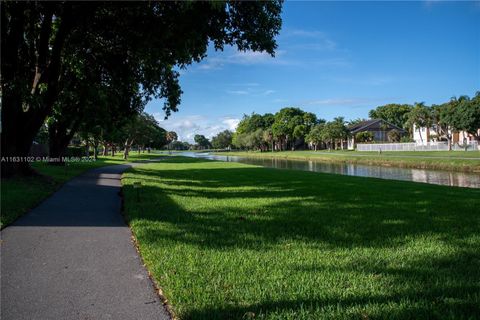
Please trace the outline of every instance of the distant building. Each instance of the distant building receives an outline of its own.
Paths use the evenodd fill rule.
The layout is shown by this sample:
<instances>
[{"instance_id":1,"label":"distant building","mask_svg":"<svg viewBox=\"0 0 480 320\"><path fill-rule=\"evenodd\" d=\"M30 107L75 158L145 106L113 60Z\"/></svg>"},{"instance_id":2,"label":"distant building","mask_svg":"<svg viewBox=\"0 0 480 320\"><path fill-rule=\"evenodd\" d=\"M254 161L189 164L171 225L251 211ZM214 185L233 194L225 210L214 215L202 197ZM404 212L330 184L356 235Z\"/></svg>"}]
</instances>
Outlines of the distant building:
<instances>
[{"instance_id":1,"label":"distant building","mask_svg":"<svg viewBox=\"0 0 480 320\"><path fill-rule=\"evenodd\" d=\"M373 134L373 140L376 142L390 142L388 136L391 131L395 130L402 136L406 134L405 130L389 122L382 119L370 119L372 120L363 121L353 125L348 128L350 133L350 137L348 141L348 149L354 149L357 142L355 139L356 134L363 132L369 132Z\"/></svg>"},{"instance_id":2,"label":"distant building","mask_svg":"<svg viewBox=\"0 0 480 320\"><path fill-rule=\"evenodd\" d=\"M427 145L428 143L440 141L441 134L439 134L437 128L434 126L428 128L424 127L420 127L420 132L414 124L413 129L413 140L419 145ZM464 142L469 143L476 141L475 136L464 131L453 132L449 129L449 133L452 137L452 144L463 144ZM479 128L476 135L480 135L480 130Z\"/></svg>"}]
</instances>

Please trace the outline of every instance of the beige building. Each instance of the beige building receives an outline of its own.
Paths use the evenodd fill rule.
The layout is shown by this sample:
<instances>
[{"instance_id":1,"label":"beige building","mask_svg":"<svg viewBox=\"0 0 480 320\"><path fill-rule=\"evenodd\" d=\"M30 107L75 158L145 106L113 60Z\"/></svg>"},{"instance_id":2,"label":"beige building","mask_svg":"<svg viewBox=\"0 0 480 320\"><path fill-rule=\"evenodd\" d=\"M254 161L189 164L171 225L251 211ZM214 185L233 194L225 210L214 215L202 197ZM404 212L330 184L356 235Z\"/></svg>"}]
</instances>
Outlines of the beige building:
<instances>
[{"instance_id":1,"label":"beige building","mask_svg":"<svg viewBox=\"0 0 480 320\"><path fill-rule=\"evenodd\" d=\"M415 142L419 145L426 145L432 142L438 142L441 135L437 131L435 127L433 126L429 128L421 127L420 130L414 124L413 131L413 138ZM452 144L459 144L470 143L476 141L475 136L464 131L454 132L453 133L450 129L448 133L452 135ZM476 134L480 136L480 130L479 128Z\"/></svg>"}]
</instances>

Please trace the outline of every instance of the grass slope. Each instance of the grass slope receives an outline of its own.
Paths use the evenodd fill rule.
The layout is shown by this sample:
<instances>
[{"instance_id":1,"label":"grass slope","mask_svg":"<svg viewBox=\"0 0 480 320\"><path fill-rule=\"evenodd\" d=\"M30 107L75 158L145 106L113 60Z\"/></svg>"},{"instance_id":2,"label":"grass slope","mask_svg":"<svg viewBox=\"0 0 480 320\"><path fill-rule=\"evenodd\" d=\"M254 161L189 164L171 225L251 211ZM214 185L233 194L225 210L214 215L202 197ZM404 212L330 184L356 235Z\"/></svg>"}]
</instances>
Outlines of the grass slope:
<instances>
[{"instance_id":1,"label":"grass slope","mask_svg":"<svg viewBox=\"0 0 480 320\"><path fill-rule=\"evenodd\" d=\"M383 152L379 154L375 152L343 151L285 151L281 152L222 152L217 154L224 155L270 158L275 157L287 159L310 160L328 162L341 162L374 165L424 169L443 170L470 172L480 172L480 151L472 151L466 152L462 151L406 152Z\"/></svg>"},{"instance_id":2,"label":"grass slope","mask_svg":"<svg viewBox=\"0 0 480 320\"><path fill-rule=\"evenodd\" d=\"M114 157L99 157L98 161L74 162L68 163L68 166L53 166L43 162L32 163L32 167L36 169L42 176L32 177L18 177L1 180L1 206L0 225L2 228L13 222L20 216L39 203L48 196L54 192L65 182L87 170L103 166L124 163L121 153ZM129 160L140 160L155 157L153 154L137 154L132 152Z\"/></svg>"},{"instance_id":3,"label":"grass slope","mask_svg":"<svg viewBox=\"0 0 480 320\"><path fill-rule=\"evenodd\" d=\"M433 185L297 171L268 169L235 163L218 162L182 157L167 157L164 161L132 169L124 175L125 211L145 262L180 319L319 319L472 319L480 315L480 190L444 187ZM137 181L143 182L138 203L132 184Z\"/></svg>"}]
</instances>

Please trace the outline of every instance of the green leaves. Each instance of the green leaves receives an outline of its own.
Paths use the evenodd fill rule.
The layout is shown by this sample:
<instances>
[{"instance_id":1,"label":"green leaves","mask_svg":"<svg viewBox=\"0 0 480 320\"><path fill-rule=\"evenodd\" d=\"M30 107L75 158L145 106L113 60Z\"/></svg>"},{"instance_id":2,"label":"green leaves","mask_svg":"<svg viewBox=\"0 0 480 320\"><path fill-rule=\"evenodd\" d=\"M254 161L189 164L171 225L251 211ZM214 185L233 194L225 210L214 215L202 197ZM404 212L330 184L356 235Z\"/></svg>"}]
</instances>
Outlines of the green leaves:
<instances>
[{"instance_id":1,"label":"green leaves","mask_svg":"<svg viewBox=\"0 0 480 320\"><path fill-rule=\"evenodd\" d=\"M406 118L406 114L407 114L412 110L412 106L407 104L388 104L386 105L377 107L377 108L369 112L369 117L372 119L382 119L391 123L401 128L405 127Z\"/></svg>"}]
</instances>

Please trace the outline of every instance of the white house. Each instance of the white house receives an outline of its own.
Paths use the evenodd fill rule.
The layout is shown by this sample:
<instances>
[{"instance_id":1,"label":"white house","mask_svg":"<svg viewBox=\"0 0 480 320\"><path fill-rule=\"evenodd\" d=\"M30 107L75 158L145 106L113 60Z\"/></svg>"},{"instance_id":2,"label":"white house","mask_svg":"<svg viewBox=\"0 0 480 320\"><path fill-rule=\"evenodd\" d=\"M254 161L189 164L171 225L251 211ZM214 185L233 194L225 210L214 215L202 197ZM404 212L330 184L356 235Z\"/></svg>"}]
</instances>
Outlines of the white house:
<instances>
[{"instance_id":1,"label":"white house","mask_svg":"<svg viewBox=\"0 0 480 320\"><path fill-rule=\"evenodd\" d=\"M417 145L426 145L432 142L437 142L442 135L437 132L437 127L433 126L429 128L425 127L421 127L420 130L414 124L413 129L413 138ZM459 144L470 143L476 141L475 136L464 131L457 132L453 132L450 129L448 134L452 135L452 144ZM480 129L478 129L478 135L480 135Z\"/></svg>"}]
</instances>

